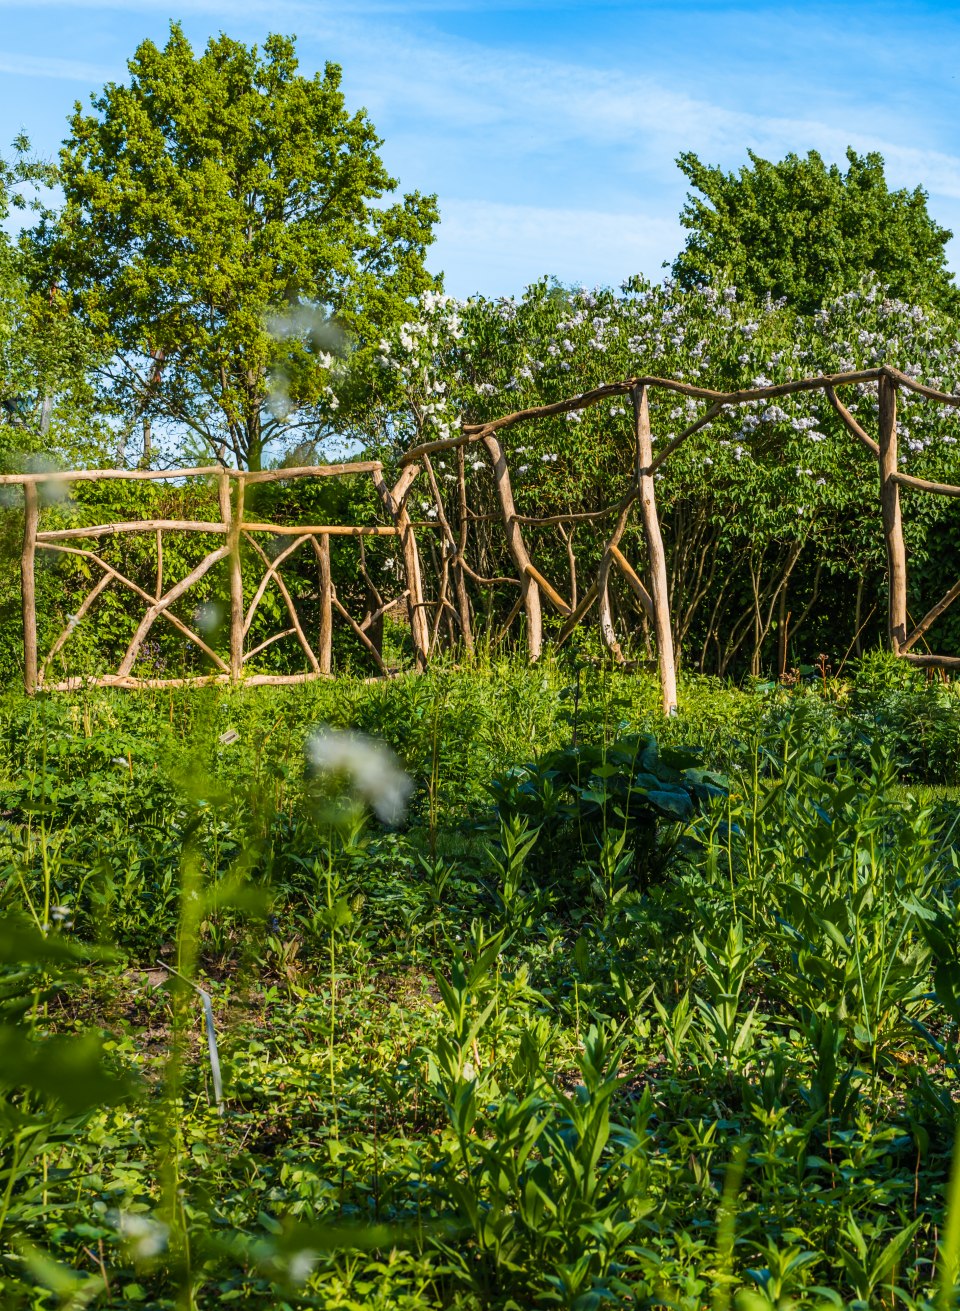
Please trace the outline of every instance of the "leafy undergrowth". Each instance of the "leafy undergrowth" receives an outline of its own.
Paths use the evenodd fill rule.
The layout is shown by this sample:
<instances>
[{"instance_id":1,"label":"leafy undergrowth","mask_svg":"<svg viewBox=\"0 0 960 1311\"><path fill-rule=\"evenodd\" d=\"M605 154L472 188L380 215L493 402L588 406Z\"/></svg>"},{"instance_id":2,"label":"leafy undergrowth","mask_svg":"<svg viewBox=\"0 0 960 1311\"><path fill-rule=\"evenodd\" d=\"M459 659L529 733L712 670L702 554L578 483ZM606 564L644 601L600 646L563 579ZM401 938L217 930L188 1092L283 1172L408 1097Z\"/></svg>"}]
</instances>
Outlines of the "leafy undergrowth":
<instances>
[{"instance_id":1,"label":"leafy undergrowth","mask_svg":"<svg viewBox=\"0 0 960 1311\"><path fill-rule=\"evenodd\" d=\"M654 726L653 685L593 670L567 698L560 669L441 675L392 687L260 696L59 699L4 707L0 927L0 1274L3 1307L356 1307L955 1307L960 1208L949 1204L960 1020L960 922L956 908L958 810L948 791L913 787L906 729L865 728L869 685L746 695L694 685L680 722ZM346 779L310 769L303 745L319 721L374 730L397 747L415 783L408 827L388 830L355 801ZM219 1069L215 1077L200 987L210 1000ZM952 689L907 688L921 709Z\"/></svg>"}]
</instances>

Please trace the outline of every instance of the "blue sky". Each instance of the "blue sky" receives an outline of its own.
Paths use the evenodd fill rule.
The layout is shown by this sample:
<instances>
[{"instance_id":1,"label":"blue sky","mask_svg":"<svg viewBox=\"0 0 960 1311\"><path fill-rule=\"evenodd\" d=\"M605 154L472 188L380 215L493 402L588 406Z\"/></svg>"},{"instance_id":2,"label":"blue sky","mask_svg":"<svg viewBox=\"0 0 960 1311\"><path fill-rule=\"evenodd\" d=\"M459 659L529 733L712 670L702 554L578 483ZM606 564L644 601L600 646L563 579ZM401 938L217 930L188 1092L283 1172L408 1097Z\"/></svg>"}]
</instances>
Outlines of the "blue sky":
<instances>
[{"instance_id":1,"label":"blue sky","mask_svg":"<svg viewBox=\"0 0 960 1311\"><path fill-rule=\"evenodd\" d=\"M403 187L438 193L443 218L430 261L456 295L514 293L544 273L572 283L616 284L637 271L656 277L683 243L678 217L687 186L674 161L683 149L730 169L741 164L749 147L771 158L816 147L827 159L842 160L846 145L883 152L891 184L925 187L933 216L959 234L950 245L951 266L960 271L960 4L810 4L792 7L765 3L549 3L545 0L335 0L179 0L72 0L0 0L0 153L22 127L44 155L56 152L71 106L110 80L123 80L126 60L142 38L164 42L170 18L178 18L196 48L221 30L249 44L274 31L297 35L302 69L311 73L329 59L342 64L348 105L366 107L384 140L383 156Z\"/></svg>"}]
</instances>

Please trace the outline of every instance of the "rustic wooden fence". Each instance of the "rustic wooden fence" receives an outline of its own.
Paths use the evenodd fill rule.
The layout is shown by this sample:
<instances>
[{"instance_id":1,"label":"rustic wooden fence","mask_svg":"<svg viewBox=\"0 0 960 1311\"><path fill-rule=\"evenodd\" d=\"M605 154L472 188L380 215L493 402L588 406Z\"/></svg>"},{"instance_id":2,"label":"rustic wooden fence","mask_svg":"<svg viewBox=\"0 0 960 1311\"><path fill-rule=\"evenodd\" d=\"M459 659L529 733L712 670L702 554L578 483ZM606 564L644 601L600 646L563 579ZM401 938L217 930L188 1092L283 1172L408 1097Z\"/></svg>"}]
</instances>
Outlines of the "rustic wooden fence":
<instances>
[{"instance_id":1,"label":"rustic wooden fence","mask_svg":"<svg viewBox=\"0 0 960 1311\"><path fill-rule=\"evenodd\" d=\"M519 593L499 636L524 615L528 658L536 661L543 649L542 597L564 618L556 643L564 643L596 604L603 641L615 660L624 660L612 621L610 577L615 568L638 600L654 632L665 714L676 711L676 675L666 560L655 495L655 474L681 445L730 407L807 392L823 393L851 435L875 458L888 569L888 641L895 654L917 665L960 668L960 655L917 654L912 649L960 594L960 580L911 628L907 617L907 570L899 489L960 497L960 487L917 478L900 471L897 444L897 393L902 387L941 405L960 407L960 396L930 388L889 366L726 392L659 377L635 377L550 404L518 411L483 423L464 425L457 436L420 444L402 455L397 484L388 486L381 463L369 461L255 472L214 467L160 471L90 470L1 476L0 483L23 485L25 500L22 569L25 688L66 690L82 683L130 687L245 680L249 684L299 682L331 675L333 616L338 614L384 676L389 672L368 630L389 608L405 606L416 666L426 667L445 621L451 638L473 647L470 586L516 585ZM537 518L517 513L507 455L499 434L524 424L585 409L616 397L629 397L633 408L634 462L619 499L599 511ZM196 477L218 479L220 519L214 522L146 520L42 531L38 483L110 479L182 479ZM364 474L371 476L386 524L283 525L247 519L244 512L245 488L258 482ZM98 597L111 585L129 589L144 604L144 613L115 673L85 680L74 677L48 684L52 662ZM403 590L358 621L340 601L330 573L330 537L394 536L401 550ZM465 559L469 515L463 451L475 443L485 451L493 472L505 542L518 577L484 579ZM102 572L41 662L38 654L35 567L37 550L77 554ZM523 533L527 526L567 526L612 518L596 572L584 594L577 596L575 556L568 541L569 601L535 565ZM170 608L221 559L230 561L230 655L226 661ZM212 660L216 673L180 679L142 678L132 671L152 624L162 617ZM89 547L69 543L123 533L156 534L156 583L153 594L120 572ZM321 617L314 640L308 637L280 567L308 542L316 557ZM700 416L654 455L647 397L659 389L708 402ZM187 574L164 590L163 535L171 531L222 535L224 540ZM303 650L305 672L291 675L245 674L244 665L271 643L294 636ZM251 622L267 587L280 589L290 626L248 650ZM849 386L877 387L879 422L875 439L839 399L838 391ZM457 451L457 513L449 516L430 457L447 450ZM420 473L426 474L436 518L415 524L406 508L409 491ZM638 571L620 548L634 511L638 512L648 559ZM241 540L264 568L251 601L245 607ZM429 555L436 561L429 598L426 594L418 536L428 531L435 540ZM272 537L272 556L257 538ZM291 543L276 549L283 536Z\"/></svg>"},{"instance_id":2,"label":"rustic wooden fence","mask_svg":"<svg viewBox=\"0 0 960 1311\"><path fill-rule=\"evenodd\" d=\"M388 672L368 630L388 609L406 604L418 665L424 666L428 648L416 538L404 505L405 491L416 471L402 473L396 488L387 487L380 462L367 461L258 472L239 471L218 466L164 470L87 470L2 476L0 483L24 485L24 529L21 561L25 688L29 694L39 689L68 690L87 682L101 686L137 687L237 681L260 684L301 682L331 674L334 614L339 615L384 675ZM200 477L217 479L220 519L212 521L155 519L41 530L38 485L89 480L180 480ZM368 473L391 523L384 525L290 525L256 521L244 515L245 491L250 484ZM49 684L47 677L54 660L99 596L111 585L128 590L144 605L144 613L114 673L88 679L73 677ZM397 537L407 572L406 589L358 622L341 602L331 576L330 537L343 536L361 540L370 535ZM41 661L38 652L35 566L38 550L79 556L101 572ZM229 659L224 658L174 612L172 606L221 561L229 561ZM217 671L213 674L173 679L136 677L132 669L156 620L166 620L208 657ZM156 543L156 583L152 594L103 558L94 548L74 543L127 534L154 534ZM307 635L281 567L307 543L316 557L321 618L314 641ZM224 540L183 577L165 588L163 540L171 532L221 535ZM295 637L303 651L307 672L292 675L244 674L244 665L268 646L286 637ZM290 625L250 649L249 633L260 602L271 583L280 591ZM264 569L249 603L245 606L241 541ZM271 539L272 555L258 539L265 534Z\"/></svg>"}]
</instances>

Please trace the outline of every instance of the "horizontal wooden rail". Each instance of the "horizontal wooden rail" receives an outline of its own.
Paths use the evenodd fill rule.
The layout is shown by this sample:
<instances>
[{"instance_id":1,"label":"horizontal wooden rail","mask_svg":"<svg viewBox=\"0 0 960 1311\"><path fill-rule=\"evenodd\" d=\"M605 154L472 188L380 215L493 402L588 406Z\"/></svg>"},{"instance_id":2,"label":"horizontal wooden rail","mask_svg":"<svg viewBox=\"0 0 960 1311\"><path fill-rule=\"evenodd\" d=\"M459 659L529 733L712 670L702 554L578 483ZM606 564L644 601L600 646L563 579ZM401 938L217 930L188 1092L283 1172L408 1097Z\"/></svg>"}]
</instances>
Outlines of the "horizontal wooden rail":
<instances>
[{"instance_id":1,"label":"horizontal wooden rail","mask_svg":"<svg viewBox=\"0 0 960 1311\"><path fill-rule=\"evenodd\" d=\"M960 497L960 486L944 484L915 477L898 471L892 475L895 482L904 487L929 493L951 497Z\"/></svg>"},{"instance_id":2,"label":"horizontal wooden rail","mask_svg":"<svg viewBox=\"0 0 960 1311\"><path fill-rule=\"evenodd\" d=\"M283 525L261 522L251 522L243 520L243 532L269 533L278 535L329 536L396 536L399 530L395 525L358 526L354 525L324 525L318 526L296 525Z\"/></svg>"},{"instance_id":3,"label":"horizontal wooden rail","mask_svg":"<svg viewBox=\"0 0 960 1311\"><path fill-rule=\"evenodd\" d=\"M161 531L179 531L223 534L227 532L227 525L220 521L156 520L138 520L37 532L37 544L88 537L99 537L130 533Z\"/></svg>"},{"instance_id":4,"label":"horizontal wooden rail","mask_svg":"<svg viewBox=\"0 0 960 1311\"><path fill-rule=\"evenodd\" d=\"M38 544L88 537L99 537L128 533L151 532L155 530L223 534L227 533L228 525L220 521L144 520L38 532L36 539ZM290 525L243 521L244 531L297 536L392 536L397 534L397 527L389 525L360 526L352 525Z\"/></svg>"},{"instance_id":5,"label":"horizontal wooden rail","mask_svg":"<svg viewBox=\"0 0 960 1311\"><path fill-rule=\"evenodd\" d=\"M405 465L417 460L423 455L472 443L492 434L528 421L557 416L585 409L607 400L629 395L637 389L664 390L716 403L720 408L834 387L876 382L885 373L885 366L872 369L822 375L759 387L723 392L657 376L640 376L609 384L554 402L517 411L495 419L473 424L464 424L460 435L417 445L403 455L399 464ZM948 403L960 403L960 398L947 393L935 393L936 398Z\"/></svg>"},{"instance_id":6,"label":"horizontal wooden rail","mask_svg":"<svg viewBox=\"0 0 960 1311\"><path fill-rule=\"evenodd\" d=\"M381 461L360 461L328 465L304 466L254 472L217 465L156 470L89 469L77 470L58 470L0 475L0 485L16 485L111 480L140 481L173 480L192 477L226 477L249 484L282 481L312 477L334 477L373 472L383 468Z\"/></svg>"}]
</instances>

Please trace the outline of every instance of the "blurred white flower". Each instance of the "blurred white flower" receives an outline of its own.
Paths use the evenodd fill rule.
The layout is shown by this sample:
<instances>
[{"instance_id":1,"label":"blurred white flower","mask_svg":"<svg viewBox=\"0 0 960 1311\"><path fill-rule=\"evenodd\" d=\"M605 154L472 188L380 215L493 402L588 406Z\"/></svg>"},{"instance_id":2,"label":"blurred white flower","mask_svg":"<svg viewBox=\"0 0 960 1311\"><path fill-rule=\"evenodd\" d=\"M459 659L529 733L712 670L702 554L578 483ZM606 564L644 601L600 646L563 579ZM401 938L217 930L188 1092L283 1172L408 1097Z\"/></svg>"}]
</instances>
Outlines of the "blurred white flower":
<instances>
[{"instance_id":1,"label":"blurred white flower","mask_svg":"<svg viewBox=\"0 0 960 1311\"><path fill-rule=\"evenodd\" d=\"M169 1233L168 1226L144 1214L120 1211L110 1217L114 1227L120 1236L128 1243L134 1257L139 1260L145 1260L158 1255L167 1248Z\"/></svg>"},{"instance_id":2,"label":"blurred white flower","mask_svg":"<svg viewBox=\"0 0 960 1311\"><path fill-rule=\"evenodd\" d=\"M290 1279L295 1284L305 1283L315 1268L317 1261L317 1254L309 1249L303 1249L294 1253L289 1260L288 1271Z\"/></svg>"},{"instance_id":3,"label":"blurred white flower","mask_svg":"<svg viewBox=\"0 0 960 1311\"><path fill-rule=\"evenodd\" d=\"M345 775L358 796L370 806L382 823L397 824L403 817L413 784L394 754L386 745L358 733L324 728L310 736L305 752L315 768L325 773Z\"/></svg>"},{"instance_id":4,"label":"blurred white flower","mask_svg":"<svg viewBox=\"0 0 960 1311\"><path fill-rule=\"evenodd\" d=\"M224 617L223 607L216 602L206 602L197 609L194 618L195 625L201 633L207 634L214 633L222 624Z\"/></svg>"}]
</instances>

